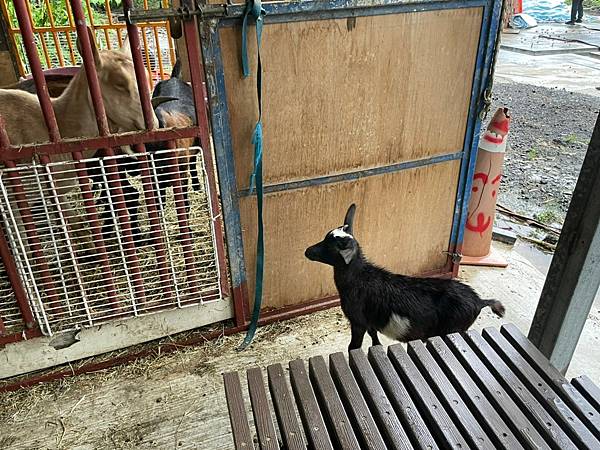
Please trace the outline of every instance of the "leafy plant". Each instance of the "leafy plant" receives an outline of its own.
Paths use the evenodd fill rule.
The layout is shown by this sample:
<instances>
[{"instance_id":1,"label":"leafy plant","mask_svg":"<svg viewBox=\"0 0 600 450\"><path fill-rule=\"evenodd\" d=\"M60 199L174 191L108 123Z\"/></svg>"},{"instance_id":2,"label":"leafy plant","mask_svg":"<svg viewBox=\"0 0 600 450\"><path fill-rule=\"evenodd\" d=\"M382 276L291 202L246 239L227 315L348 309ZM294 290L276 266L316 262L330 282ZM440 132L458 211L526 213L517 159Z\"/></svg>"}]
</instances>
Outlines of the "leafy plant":
<instances>
[{"instance_id":1,"label":"leafy plant","mask_svg":"<svg viewBox=\"0 0 600 450\"><path fill-rule=\"evenodd\" d=\"M527 152L527 156L529 160L533 160L537 159L538 155L538 152L536 148L535 147L531 147Z\"/></svg>"},{"instance_id":2,"label":"leafy plant","mask_svg":"<svg viewBox=\"0 0 600 450\"><path fill-rule=\"evenodd\" d=\"M543 211L536 215L536 219L543 223L550 224L554 223L559 221L559 215L552 209L547 208L543 210Z\"/></svg>"},{"instance_id":3,"label":"leafy plant","mask_svg":"<svg viewBox=\"0 0 600 450\"><path fill-rule=\"evenodd\" d=\"M575 133L572 133L565 137L565 142L568 144L574 144L577 142L579 142L579 139Z\"/></svg>"}]
</instances>

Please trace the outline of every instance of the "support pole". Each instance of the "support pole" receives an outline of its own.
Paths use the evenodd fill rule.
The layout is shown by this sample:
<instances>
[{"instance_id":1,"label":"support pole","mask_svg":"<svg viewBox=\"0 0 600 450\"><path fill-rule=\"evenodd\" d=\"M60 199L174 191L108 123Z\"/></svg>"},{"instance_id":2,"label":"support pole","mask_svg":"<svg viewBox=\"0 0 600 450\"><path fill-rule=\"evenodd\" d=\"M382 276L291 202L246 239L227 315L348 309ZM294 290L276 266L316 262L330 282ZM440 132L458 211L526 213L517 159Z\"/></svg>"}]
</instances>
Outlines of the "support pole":
<instances>
[{"instance_id":1,"label":"support pole","mask_svg":"<svg viewBox=\"0 0 600 450\"><path fill-rule=\"evenodd\" d=\"M529 333L529 338L551 362L554 366L564 374L568 368L571 361L585 323L600 285L600 194L600 118L599 114L593 133L579 176L556 249Z\"/></svg>"}]
</instances>

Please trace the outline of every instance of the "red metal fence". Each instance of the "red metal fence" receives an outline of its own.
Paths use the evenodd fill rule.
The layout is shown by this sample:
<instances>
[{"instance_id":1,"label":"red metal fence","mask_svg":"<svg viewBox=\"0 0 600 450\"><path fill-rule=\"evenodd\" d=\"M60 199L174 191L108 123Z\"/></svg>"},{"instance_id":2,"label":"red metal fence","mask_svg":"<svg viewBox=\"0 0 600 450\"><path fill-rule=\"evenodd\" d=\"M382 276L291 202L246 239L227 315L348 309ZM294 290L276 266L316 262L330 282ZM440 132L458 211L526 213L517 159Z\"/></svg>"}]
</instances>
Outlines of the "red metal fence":
<instances>
[{"instance_id":1,"label":"red metal fence","mask_svg":"<svg viewBox=\"0 0 600 450\"><path fill-rule=\"evenodd\" d=\"M145 130L117 133L106 110L93 47L86 24L81 0L70 0L86 77L97 128L97 136L65 139L46 85L25 0L14 0L15 10L50 142L11 145L11 129L7 128L7 117L0 117L0 159L5 167L0 173L0 212L3 228L0 238L0 256L6 269L6 278L0 281L0 344L38 335L100 323L117 318L131 317L156 311L219 300L228 295L228 286L222 226L211 148L199 44L193 21L184 22L184 29L198 126L173 129L157 129L137 27L133 24L126 25ZM190 155L196 152L200 185L190 190L187 166ZM197 138L200 146L179 149L175 139ZM146 143L166 142L165 151L146 151ZM125 17L133 0L124 0ZM124 153L121 147L133 148L135 156ZM165 179L172 188L172 195L165 192Z\"/></svg>"}]
</instances>

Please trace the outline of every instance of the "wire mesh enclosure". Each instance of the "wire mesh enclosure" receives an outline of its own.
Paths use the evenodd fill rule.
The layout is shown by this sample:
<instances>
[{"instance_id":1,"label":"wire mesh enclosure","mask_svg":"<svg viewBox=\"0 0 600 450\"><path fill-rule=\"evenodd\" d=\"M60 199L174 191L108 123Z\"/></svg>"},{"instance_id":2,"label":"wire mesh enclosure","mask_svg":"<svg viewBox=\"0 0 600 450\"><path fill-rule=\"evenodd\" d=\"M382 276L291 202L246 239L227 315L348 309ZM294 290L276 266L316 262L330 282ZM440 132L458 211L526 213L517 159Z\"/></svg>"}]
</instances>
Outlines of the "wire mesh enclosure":
<instances>
[{"instance_id":1,"label":"wire mesh enclosure","mask_svg":"<svg viewBox=\"0 0 600 450\"><path fill-rule=\"evenodd\" d=\"M5 270L0 276L0 350L6 364L0 366L0 379L137 344L233 318L222 220L208 119L199 37L194 21L188 20L181 25L186 50L177 67L187 66L190 84L181 78L181 70L170 71L175 56L167 22L117 23L115 5L128 18L134 1L45 0L35 3L24 0L0 1L5 15L10 14L13 40L20 36L23 48L19 56L31 73L35 90L29 85L0 90L0 256ZM80 68L70 76L62 75L62 94L52 99L43 67L81 62ZM36 21L33 6L44 7L52 19L56 5L65 3L67 25L56 22L45 28ZM69 330L78 330L79 344L48 352L48 345ZM141 1L136 7L146 9L163 3ZM96 17L99 11L107 13L104 23ZM151 80L166 79L153 90ZM187 8L195 8L192 2L184 0ZM54 44L54 52L45 51Z\"/></svg>"},{"instance_id":2,"label":"wire mesh enclosure","mask_svg":"<svg viewBox=\"0 0 600 450\"><path fill-rule=\"evenodd\" d=\"M60 196L60 184L77 185L77 169L68 163L42 164L36 161L5 170L0 175L0 211L12 252L36 319L46 335L83 326L95 325L117 318L133 317L167 309L217 300L221 297L219 263L215 247L214 219L210 207L211 201L203 158L198 147L146 154L150 168L149 174L140 173L138 161L125 155L85 160L90 176L88 180L96 202L100 226L94 230L79 187ZM0 282L0 313L7 331L18 331L22 324L16 300L4 276ZM191 154L197 157L198 184L188 177L183 178L183 189L190 198L165 186L165 175L179 170L179 161ZM127 201L119 204L115 199L114 186L106 169L108 160L115 160L123 176L121 183ZM23 210L10 179L11 172L17 172L28 200L29 210ZM154 230L148 207L148 192L159 209L158 230ZM131 218L131 242L127 242L119 214L125 211ZM103 239L107 257L105 265L94 244L99 239ZM34 226L34 233L25 230L24 219L28 214ZM159 242L165 247L163 256L158 250Z\"/></svg>"}]
</instances>

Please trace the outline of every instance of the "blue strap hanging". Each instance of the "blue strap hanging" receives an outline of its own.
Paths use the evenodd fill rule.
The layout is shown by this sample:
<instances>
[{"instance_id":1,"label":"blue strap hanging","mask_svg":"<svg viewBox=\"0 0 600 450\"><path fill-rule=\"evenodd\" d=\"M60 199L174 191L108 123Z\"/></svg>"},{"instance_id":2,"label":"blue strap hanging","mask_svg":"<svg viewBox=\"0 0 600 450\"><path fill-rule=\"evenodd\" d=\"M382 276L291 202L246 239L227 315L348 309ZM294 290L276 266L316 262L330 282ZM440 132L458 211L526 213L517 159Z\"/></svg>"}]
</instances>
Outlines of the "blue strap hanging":
<instances>
[{"instance_id":1,"label":"blue strap hanging","mask_svg":"<svg viewBox=\"0 0 600 450\"><path fill-rule=\"evenodd\" d=\"M249 328L239 350L244 350L252 341L256 332L262 301L264 270L263 207L262 149L263 141L262 118L262 69L260 53L260 49L262 34L264 10L261 5L261 0L249 0L244 14L242 29L242 62L243 76L248 77L250 72L247 49L247 34L248 18L251 14L255 18L256 26L257 50L257 79L258 119L252 137L252 142L254 146L254 166L250 181L250 193L256 188L258 224L257 236L255 294L254 305Z\"/></svg>"}]
</instances>

